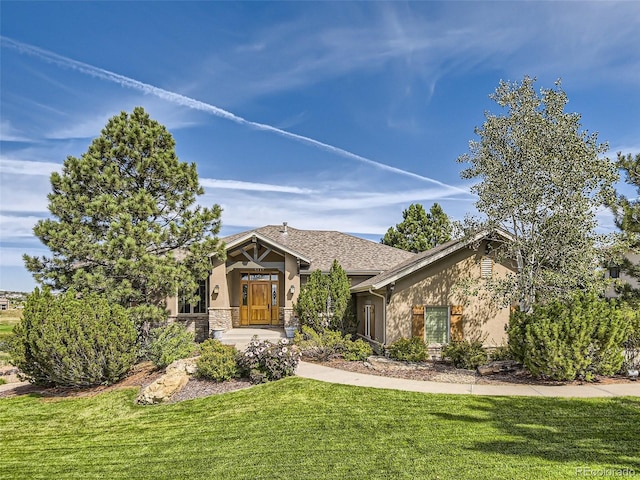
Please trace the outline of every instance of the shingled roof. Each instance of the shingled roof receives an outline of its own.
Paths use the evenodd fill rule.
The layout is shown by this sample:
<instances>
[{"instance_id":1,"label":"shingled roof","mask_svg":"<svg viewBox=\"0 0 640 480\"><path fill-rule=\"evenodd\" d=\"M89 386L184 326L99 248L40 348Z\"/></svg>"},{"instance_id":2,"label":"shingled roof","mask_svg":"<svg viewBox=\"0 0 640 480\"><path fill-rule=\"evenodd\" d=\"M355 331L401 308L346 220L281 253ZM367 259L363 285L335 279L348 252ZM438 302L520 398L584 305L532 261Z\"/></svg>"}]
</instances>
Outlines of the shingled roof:
<instances>
[{"instance_id":1,"label":"shingled roof","mask_svg":"<svg viewBox=\"0 0 640 480\"><path fill-rule=\"evenodd\" d=\"M504 240L509 240L513 237L509 233L500 229L490 231L481 231L471 237L467 237L460 239L455 239L415 255L390 269L368 279L352 288L352 292L360 292L372 289L376 290L384 287L410 274L427 266L464 248L472 248L472 245L485 238L493 238L500 237Z\"/></svg>"},{"instance_id":2,"label":"shingled roof","mask_svg":"<svg viewBox=\"0 0 640 480\"><path fill-rule=\"evenodd\" d=\"M302 255L310 260L309 272L319 269L328 273L334 259L338 261L344 270L349 274L375 274L382 272L416 256L416 254L378 243L336 231L310 230L301 230L282 225L270 225L222 238L227 245L253 232L259 235Z\"/></svg>"}]
</instances>

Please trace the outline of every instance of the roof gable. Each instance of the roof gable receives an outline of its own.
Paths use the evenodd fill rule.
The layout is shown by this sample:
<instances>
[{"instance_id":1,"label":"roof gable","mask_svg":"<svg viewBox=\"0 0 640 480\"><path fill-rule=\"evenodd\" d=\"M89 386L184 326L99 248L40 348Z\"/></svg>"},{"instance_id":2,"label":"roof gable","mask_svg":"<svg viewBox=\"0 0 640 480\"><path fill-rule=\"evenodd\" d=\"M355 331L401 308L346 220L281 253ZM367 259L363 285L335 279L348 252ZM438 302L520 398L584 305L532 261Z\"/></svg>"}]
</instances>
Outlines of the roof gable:
<instances>
[{"instance_id":1,"label":"roof gable","mask_svg":"<svg viewBox=\"0 0 640 480\"><path fill-rule=\"evenodd\" d=\"M378 243L336 231L308 230L301 230L282 225L271 225L236 234L222 239L229 248L237 245L256 235L264 241L273 243L277 247L309 262L309 272L319 269L325 272L329 271L334 260L338 261L344 270L349 274L364 274L373 275L391 268L398 264L416 256L416 254Z\"/></svg>"},{"instance_id":2,"label":"roof gable","mask_svg":"<svg viewBox=\"0 0 640 480\"><path fill-rule=\"evenodd\" d=\"M507 240L513 237L507 232L502 230L496 230L491 232L487 231L482 231L472 236L454 240L444 243L424 252L415 255L415 257L411 258L376 276L368 279L352 288L351 291L355 293L370 290L377 290L428 266L456 252L492 235L498 235Z\"/></svg>"}]
</instances>

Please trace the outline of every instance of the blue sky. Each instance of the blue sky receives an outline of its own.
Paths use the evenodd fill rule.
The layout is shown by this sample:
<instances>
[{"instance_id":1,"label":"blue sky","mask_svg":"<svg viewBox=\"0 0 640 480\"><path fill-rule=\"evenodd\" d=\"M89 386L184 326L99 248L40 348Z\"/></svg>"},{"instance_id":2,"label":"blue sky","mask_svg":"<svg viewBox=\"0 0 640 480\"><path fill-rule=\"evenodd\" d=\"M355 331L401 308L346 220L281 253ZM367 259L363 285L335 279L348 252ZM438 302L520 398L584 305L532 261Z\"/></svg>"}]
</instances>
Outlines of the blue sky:
<instances>
[{"instance_id":1,"label":"blue sky","mask_svg":"<svg viewBox=\"0 0 640 480\"><path fill-rule=\"evenodd\" d=\"M640 25L640 2L246 2L0 2L0 67L0 289L31 290L36 284L22 264L22 253L45 255L46 249L31 232L36 220L46 217L50 172L60 169L66 155L80 156L112 116L140 105L173 133L181 161L195 162L206 192L199 202L224 207L222 236L253 227L286 221L295 228L338 230L376 240L401 219L401 212L412 203L439 203L454 220L475 212L468 182L462 181L457 157L466 152L475 127L482 124L485 111L500 112L488 98L501 80L519 81L526 75L538 77L538 87L551 87L559 77L570 100L568 110L582 113L582 126L610 144L610 152L640 153L640 51L637 32ZM613 229L609 213L599 212L601 230Z\"/></svg>"}]
</instances>

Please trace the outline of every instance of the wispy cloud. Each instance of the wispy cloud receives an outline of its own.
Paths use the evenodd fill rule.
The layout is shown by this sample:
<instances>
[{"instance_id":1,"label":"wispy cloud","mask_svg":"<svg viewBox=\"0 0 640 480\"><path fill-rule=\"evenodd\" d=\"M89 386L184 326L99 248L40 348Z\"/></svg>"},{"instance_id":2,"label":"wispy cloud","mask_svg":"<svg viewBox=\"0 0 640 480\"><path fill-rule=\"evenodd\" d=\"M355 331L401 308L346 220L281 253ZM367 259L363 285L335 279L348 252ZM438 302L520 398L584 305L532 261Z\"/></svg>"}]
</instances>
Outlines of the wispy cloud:
<instances>
[{"instance_id":1,"label":"wispy cloud","mask_svg":"<svg viewBox=\"0 0 640 480\"><path fill-rule=\"evenodd\" d=\"M434 179L376 161L370 159L332 145L324 143L309 137L300 135L265 124L248 120L213 105L173 92L112 72L59 55L55 53L2 36L0 40L0 44L24 54L30 55L60 66L72 69L93 77L118 84L124 87L131 88L178 105L212 114L218 117L259 130L266 131L330 152L344 158L357 161L379 169L456 190L457 188Z\"/></svg>"},{"instance_id":2,"label":"wispy cloud","mask_svg":"<svg viewBox=\"0 0 640 480\"><path fill-rule=\"evenodd\" d=\"M63 165L52 162L42 162L23 160L17 160L6 158L0 158L0 172L7 174L11 174L35 176L45 176L49 177L54 171L60 171Z\"/></svg>"},{"instance_id":3,"label":"wispy cloud","mask_svg":"<svg viewBox=\"0 0 640 480\"><path fill-rule=\"evenodd\" d=\"M199 180L202 186L214 189L241 190L264 192L273 192L299 194L310 194L314 192L313 190L309 189L292 186L270 184L232 180L227 180L203 178Z\"/></svg>"},{"instance_id":4,"label":"wispy cloud","mask_svg":"<svg viewBox=\"0 0 640 480\"><path fill-rule=\"evenodd\" d=\"M20 142L29 141L26 135L18 129L13 126L9 120L4 119L0 119L0 141L16 142Z\"/></svg>"}]
</instances>

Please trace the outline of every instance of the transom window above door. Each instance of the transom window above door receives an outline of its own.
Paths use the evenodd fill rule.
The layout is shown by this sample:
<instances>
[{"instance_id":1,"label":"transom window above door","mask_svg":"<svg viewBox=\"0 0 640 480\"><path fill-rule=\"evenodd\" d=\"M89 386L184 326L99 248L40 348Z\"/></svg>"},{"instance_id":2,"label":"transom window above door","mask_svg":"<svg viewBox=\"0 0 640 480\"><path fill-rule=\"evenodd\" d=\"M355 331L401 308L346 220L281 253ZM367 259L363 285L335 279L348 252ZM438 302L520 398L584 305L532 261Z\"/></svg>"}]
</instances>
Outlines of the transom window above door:
<instances>
[{"instance_id":1,"label":"transom window above door","mask_svg":"<svg viewBox=\"0 0 640 480\"><path fill-rule=\"evenodd\" d=\"M248 280L253 281L278 281L278 273L241 273L241 280L246 281Z\"/></svg>"}]
</instances>

